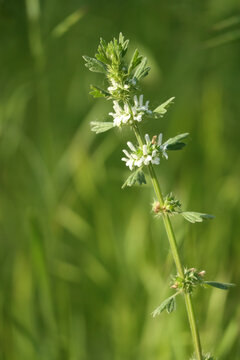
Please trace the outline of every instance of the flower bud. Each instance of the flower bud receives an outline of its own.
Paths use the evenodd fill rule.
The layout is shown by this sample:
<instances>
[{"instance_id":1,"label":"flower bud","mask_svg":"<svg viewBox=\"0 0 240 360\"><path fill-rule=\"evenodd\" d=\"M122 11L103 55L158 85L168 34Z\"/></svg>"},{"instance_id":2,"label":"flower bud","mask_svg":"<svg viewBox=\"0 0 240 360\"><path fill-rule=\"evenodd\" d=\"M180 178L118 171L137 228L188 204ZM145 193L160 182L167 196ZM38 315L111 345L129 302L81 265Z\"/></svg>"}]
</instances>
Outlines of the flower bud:
<instances>
[{"instance_id":1,"label":"flower bud","mask_svg":"<svg viewBox=\"0 0 240 360\"><path fill-rule=\"evenodd\" d=\"M161 208L160 203L158 201L154 201L152 209L153 209L154 213L158 214L160 212Z\"/></svg>"}]
</instances>

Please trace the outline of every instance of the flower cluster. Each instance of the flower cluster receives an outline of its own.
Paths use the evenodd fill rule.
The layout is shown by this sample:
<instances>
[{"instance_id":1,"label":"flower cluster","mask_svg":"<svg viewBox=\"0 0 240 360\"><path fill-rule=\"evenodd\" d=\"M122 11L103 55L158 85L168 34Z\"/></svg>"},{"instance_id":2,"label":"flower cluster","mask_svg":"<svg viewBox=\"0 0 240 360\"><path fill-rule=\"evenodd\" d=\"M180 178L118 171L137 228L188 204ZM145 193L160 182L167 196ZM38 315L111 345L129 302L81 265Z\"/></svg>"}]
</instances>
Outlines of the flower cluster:
<instances>
[{"instance_id":1,"label":"flower cluster","mask_svg":"<svg viewBox=\"0 0 240 360\"><path fill-rule=\"evenodd\" d=\"M164 213L168 213L166 214L170 215L179 214L177 213L181 212L181 202L175 198L175 196L171 193L164 198L164 202L162 207L159 202L159 201L154 200L152 207L153 210L156 215L161 215Z\"/></svg>"},{"instance_id":2,"label":"flower cluster","mask_svg":"<svg viewBox=\"0 0 240 360\"><path fill-rule=\"evenodd\" d=\"M122 158L122 161L126 162L126 167L127 165L131 171L135 167L140 167L144 165L154 164L157 165L160 163L160 155L164 156L167 160L168 157L165 145L162 145L162 133L158 137L154 136L151 141L148 133L145 136L146 143L136 148L131 142L127 142L128 147L131 151L131 153L124 149L123 151L126 156Z\"/></svg>"},{"instance_id":3,"label":"flower cluster","mask_svg":"<svg viewBox=\"0 0 240 360\"><path fill-rule=\"evenodd\" d=\"M178 275L174 276L173 279L173 285L170 287L177 290L182 290L187 293L192 293L195 287L199 285L203 285L203 278L205 274L204 270L199 272L196 268L191 268L189 269L184 269L184 278L182 278Z\"/></svg>"},{"instance_id":4,"label":"flower cluster","mask_svg":"<svg viewBox=\"0 0 240 360\"><path fill-rule=\"evenodd\" d=\"M128 93L130 89L130 86L127 84L123 84L122 86L121 82L117 82L115 79L110 77L109 79L110 83L110 85L107 89L110 94L111 94L112 98L121 98L121 94L123 97L123 98L128 97Z\"/></svg>"},{"instance_id":5,"label":"flower cluster","mask_svg":"<svg viewBox=\"0 0 240 360\"><path fill-rule=\"evenodd\" d=\"M152 113L148 106L149 106L149 101L146 102L144 106L143 101L143 95L139 95L139 100L135 94L134 99L134 106L128 105L128 103L124 103L123 109L120 105L119 102L115 100L113 101L114 105L113 106L115 113L111 112L109 113L113 118L113 120L114 126L121 127L121 126L126 124L131 125L134 121L141 122L144 115L151 115Z\"/></svg>"}]
</instances>

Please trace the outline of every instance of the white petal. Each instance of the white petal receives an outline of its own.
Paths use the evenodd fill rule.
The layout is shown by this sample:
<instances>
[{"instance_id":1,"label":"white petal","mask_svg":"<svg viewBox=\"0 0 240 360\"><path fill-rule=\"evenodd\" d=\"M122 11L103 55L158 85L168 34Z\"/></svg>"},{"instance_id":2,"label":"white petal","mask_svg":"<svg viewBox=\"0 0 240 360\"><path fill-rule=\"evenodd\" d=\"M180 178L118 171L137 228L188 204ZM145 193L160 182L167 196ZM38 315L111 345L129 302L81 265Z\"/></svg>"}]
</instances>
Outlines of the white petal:
<instances>
[{"instance_id":1,"label":"white petal","mask_svg":"<svg viewBox=\"0 0 240 360\"><path fill-rule=\"evenodd\" d=\"M134 102L136 107L138 107L138 100L136 95L134 95Z\"/></svg>"},{"instance_id":2,"label":"white petal","mask_svg":"<svg viewBox=\"0 0 240 360\"><path fill-rule=\"evenodd\" d=\"M131 115L132 114L126 114L125 117L126 121L130 119Z\"/></svg>"},{"instance_id":3,"label":"white petal","mask_svg":"<svg viewBox=\"0 0 240 360\"><path fill-rule=\"evenodd\" d=\"M140 95L139 100L139 104L141 108L143 105L143 95L144 94Z\"/></svg>"},{"instance_id":4,"label":"white petal","mask_svg":"<svg viewBox=\"0 0 240 360\"><path fill-rule=\"evenodd\" d=\"M158 143L157 143L159 147L162 143L162 139L163 135L161 132L158 137Z\"/></svg>"},{"instance_id":5,"label":"white petal","mask_svg":"<svg viewBox=\"0 0 240 360\"><path fill-rule=\"evenodd\" d=\"M149 154L144 160L144 164L147 165L151 162L152 158Z\"/></svg>"},{"instance_id":6,"label":"white petal","mask_svg":"<svg viewBox=\"0 0 240 360\"><path fill-rule=\"evenodd\" d=\"M152 159L152 164L156 164L156 165L160 164L160 158L158 157L154 157L156 158Z\"/></svg>"},{"instance_id":7,"label":"white petal","mask_svg":"<svg viewBox=\"0 0 240 360\"><path fill-rule=\"evenodd\" d=\"M115 100L113 101L114 105L113 107L117 114L118 113L122 111L122 109L119 104L118 101Z\"/></svg>"},{"instance_id":8,"label":"white petal","mask_svg":"<svg viewBox=\"0 0 240 360\"><path fill-rule=\"evenodd\" d=\"M121 117L116 117L114 120L114 125L115 125L119 127L121 125L122 121L121 122Z\"/></svg>"},{"instance_id":9,"label":"white petal","mask_svg":"<svg viewBox=\"0 0 240 360\"><path fill-rule=\"evenodd\" d=\"M137 155L132 153L131 155L134 160L138 160L138 156Z\"/></svg>"},{"instance_id":10,"label":"white petal","mask_svg":"<svg viewBox=\"0 0 240 360\"><path fill-rule=\"evenodd\" d=\"M129 113L130 110L128 105L126 102L124 105L124 111L128 113Z\"/></svg>"},{"instance_id":11,"label":"white petal","mask_svg":"<svg viewBox=\"0 0 240 360\"><path fill-rule=\"evenodd\" d=\"M132 143L133 142L128 141L127 144L131 151L132 150L134 153L136 150L136 149Z\"/></svg>"},{"instance_id":12,"label":"white petal","mask_svg":"<svg viewBox=\"0 0 240 360\"><path fill-rule=\"evenodd\" d=\"M145 157L148 153L147 149L147 145L145 143L142 148L144 156L145 154Z\"/></svg>"},{"instance_id":13,"label":"white petal","mask_svg":"<svg viewBox=\"0 0 240 360\"><path fill-rule=\"evenodd\" d=\"M163 154L163 156L167 159L168 159L168 155L164 149Z\"/></svg>"},{"instance_id":14,"label":"white petal","mask_svg":"<svg viewBox=\"0 0 240 360\"><path fill-rule=\"evenodd\" d=\"M126 163L126 166L129 166L130 170L132 170L134 165L134 161L135 160L131 159Z\"/></svg>"},{"instance_id":15,"label":"white petal","mask_svg":"<svg viewBox=\"0 0 240 360\"><path fill-rule=\"evenodd\" d=\"M137 114L137 110L135 106L133 108L132 106L132 111L133 115Z\"/></svg>"},{"instance_id":16,"label":"white petal","mask_svg":"<svg viewBox=\"0 0 240 360\"><path fill-rule=\"evenodd\" d=\"M145 134L145 139L147 144L149 144L151 142L150 139L149 135L147 134Z\"/></svg>"},{"instance_id":17,"label":"white petal","mask_svg":"<svg viewBox=\"0 0 240 360\"><path fill-rule=\"evenodd\" d=\"M131 159L131 155L129 154L127 150L124 149L122 150L125 155L130 159Z\"/></svg>"},{"instance_id":18,"label":"white petal","mask_svg":"<svg viewBox=\"0 0 240 360\"><path fill-rule=\"evenodd\" d=\"M135 165L138 167L141 167L143 162L143 160L141 157L139 160L135 161Z\"/></svg>"},{"instance_id":19,"label":"white petal","mask_svg":"<svg viewBox=\"0 0 240 360\"><path fill-rule=\"evenodd\" d=\"M134 116L134 120L138 121L139 122L143 121L142 120L142 114L138 114L137 116Z\"/></svg>"}]
</instances>

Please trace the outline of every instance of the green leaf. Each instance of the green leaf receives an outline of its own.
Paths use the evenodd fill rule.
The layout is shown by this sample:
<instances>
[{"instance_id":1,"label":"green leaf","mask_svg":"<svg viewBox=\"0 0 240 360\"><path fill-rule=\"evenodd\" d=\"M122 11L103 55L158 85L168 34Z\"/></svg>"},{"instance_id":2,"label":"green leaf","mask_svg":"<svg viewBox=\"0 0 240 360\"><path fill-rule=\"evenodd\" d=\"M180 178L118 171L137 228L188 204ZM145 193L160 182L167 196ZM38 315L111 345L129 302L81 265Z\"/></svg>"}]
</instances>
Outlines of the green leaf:
<instances>
[{"instance_id":1,"label":"green leaf","mask_svg":"<svg viewBox=\"0 0 240 360\"><path fill-rule=\"evenodd\" d=\"M145 176L143 172L140 167L140 169L138 169L132 173L131 174L127 179L123 185L122 184L122 189L126 187L127 186L131 187L132 186L137 182L140 184L138 185L146 184L146 181Z\"/></svg>"},{"instance_id":2,"label":"green leaf","mask_svg":"<svg viewBox=\"0 0 240 360\"><path fill-rule=\"evenodd\" d=\"M123 58L124 57L126 53L128 48L129 40L124 40L124 37L122 33L120 31L119 38L119 46L120 44L119 48L122 50L120 50L120 54Z\"/></svg>"},{"instance_id":3,"label":"green leaf","mask_svg":"<svg viewBox=\"0 0 240 360\"><path fill-rule=\"evenodd\" d=\"M168 303L166 309L167 313L170 313L174 311L175 309L176 311L176 301L174 296Z\"/></svg>"},{"instance_id":4,"label":"green leaf","mask_svg":"<svg viewBox=\"0 0 240 360\"><path fill-rule=\"evenodd\" d=\"M108 131L109 130L114 127L114 126L113 122L92 122L90 123L91 129L91 131L96 132L96 134Z\"/></svg>"},{"instance_id":5,"label":"green leaf","mask_svg":"<svg viewBox=\"0 0 240 360\"><path fill-rule=\"evenodd\" d=\"M107 73L107 68L103 62L98 60L97 59L86 56L83 56L83 58L86 62L85 66L91 71L94 72L103 73Z\"/></svg>"},{"instance_id":6,"label":"green leaf","mask_svg":"<svg viewBox=\"0 0 240 360\"><path fill-rule=\"evenodd\" d=\"M143 58L142 59L142 60L140 64L136 70L134 74L134 78L135 78L139 81L148 74L148 73L150 69L151 68L146 66L147 62L147 58L145 57Z\"/></svg>"},{"instance_id":7,"label":"green leaf","mask_svg":"<svg viewBox=\"0 0 240 360\"><path fill-rule=\"evenodd\" d=\"M227 289L231 288L235 286L235 284L229 283L224 283L213 281L204 281L204 284L206 284L213 287L223 290L229 290Z\"/></svg>"},{"instance_id":8,"label":"green leaf","mask_svg":"<svg viewBox=\"0 0 240 360\"><path fill-rule=\"evenodd\" d=\"M163 115L167 112L167 108L168 108L170 104L172 104L175 98L176 97L171 97L171 98L167 100L167 101L163 103L154 110L153 113L158 116L163 117Z\"/></svg>"},{"instance_id":9,"label":"green leaf","mask_svg":"<svg viewBox=\"0 0 240 360\"><path fill-rule=\"evenodd\" d=\"M107 98L110 97L110 93L101 88L97 86L91 85L90 87L92 90L88 93L90 94L95 98L103 97Z\"/></svg>"},{"instance_id":10,"label":"green leaf","mask_svg":"<svg viewBox=\"0 0 240 360\"><path fill-rule=\"evenodd\" d=\"M163 145L163 148L164 146L166 150L178 150L182 149L185 145L185 143L181 141L189 136L189 133L183 133L185 134L180 134L176 136L173 138L168 139Z\"/></svg>"},{"instance_id":11,"label":"green leaf","mask_svg":"<svg viewBox=\"0 0 240 360\"><path fill-rule=\"evenodd\" d=\"M170 297L165 300L152 312L152 316L155 317L159 315L165 310L169 313L173 312L176 308L176 304L175 297L177 294L174 294L174 295Z\"/></svg>"},{"instance_id":12,"label":"green leaf","mask_svg":"<svg viewBox=\"0 0 240 360\"><path fill-rule=\"evenodd\" d=\"M138 49L136 49L133 55L128 68L128 74L130 74L141 62L143 57L140 55L139 54Z\"/></svg>"},{"instance_id":13,"label":"green leaf","mask_svg":"<svg viewBox=\"0 0 240 360\"><path fill-rule=\"evenodd\" d=\"M206 219L213 219L214 217L213 215L201 213L195 212L181 212L180 214L188 221L192 223L201 222Z\"/></svg>"},{"instance_id":14,"label":"green leaf","mask_svg":"<svg viewBox=\"0 0 240 360\"><path fill-rule=\"evenodd\" d=\"M97 59L105 64L109 65L110 63L111 65L111 61L108 57L106 53L107 49L107 44L104 39L100 38L100 43L98 47L98 53L95 55L96 59Z\"/></svg>"}]
</instances>

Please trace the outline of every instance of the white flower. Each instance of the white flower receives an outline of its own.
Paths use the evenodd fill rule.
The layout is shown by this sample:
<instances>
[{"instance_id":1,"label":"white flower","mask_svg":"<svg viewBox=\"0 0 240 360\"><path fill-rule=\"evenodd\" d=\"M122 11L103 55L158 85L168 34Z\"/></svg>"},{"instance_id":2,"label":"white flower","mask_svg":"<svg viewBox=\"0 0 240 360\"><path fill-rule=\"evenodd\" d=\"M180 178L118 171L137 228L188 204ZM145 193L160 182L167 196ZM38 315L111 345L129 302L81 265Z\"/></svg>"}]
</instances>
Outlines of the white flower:
<instances>
[{"instance_id":1,"label":"white flower","mask_svg":"<svg viewBox=\"0 0 240 360\"><path fill-rule=\"evenodd\" d=\"M136 95L134 97L134 102L136 111L140 111L144 112L148 114L150 114L153 112L149 109L148 105L149 107L149 101L146 101L145 105L143 105L143 94L141 94L138 99Z\"/></svg>"},{"instance_id":2,"label":"white flower","mask_svg":"<svg viewBox=\"0 0 240 360\"><path fill-rule=\"evenodd\" d=\"M108 113L113 117L113 120L114 126L121 127L122 125L129 124L131 125L134 121L141 122L144 115L152 113L148 108L149 101L147 101L144 106L143 103L143 95L140 95L138 100L137 96L134 96L134 106L129 107L129 106L126 102L123 107L123 108L119 105L118 101L114 100L113 103L113 108L115 111L115 113L113 112ZM108 88L109 92L111 90L116 90L116 86L119 84L114 83L113 86ZM124 85L125 90L128 86L129 85Z\"/></svg>"},{"instance_id":3,"label":"white flower","mask_svg":"<svg viewBox=\"0 0 240 360\"><path fill-rule=\"evenodd\" d=\"M162 151L161 147L155 142L157 141L151 141L149 135L145 133L145 139L146 143L141 147L136 148L131 142L127 142L128 147L131 151L131 153L130 154L127 150L123 150L123 151L126 156L127 157L121 158L132 171L134 167L140 167L144 165L154 164L156 165L160 164L160 155ZM158 139L158 142L161 146L161 134Z\"/></svg>"},{"instance_id":4,"label":"white flower","mask_svg":"<svg viewBox=\"0 0 240 360\"><path fill-rule=\"evenodd\" d=\"M117 101L113 101L114 104L113 107L115 111L115 113L110 112L109 115L113 116L113 120L114 126L118 126L119 127L123 124L129 123L128 122L131 117L130 109L129 108L127 104L124 105L124 109L123 110Z\"/></svg>"},{"instance_id":5,"label":"white flower","mask_svg":"<svg viewBox=\"0 0 240 360\"><path fill-rule=\"evenodd\" d=\"M118 88L118 83L113 79L111 79L112 86L110 86L109 85L108 90L111 94L112 92L117 90Z\"/></svg>"},{"instance_id":6,"label":"white flower","mask_svg":"<svg viewBox=\"0 0 240 360\"><path fill-rule=\"evenodd\" d=\"M117 82L113 79L110 80L111 84L112 85L107 88L109 92L113 95L114 92L118 90L122 91L123 90L128 90L130 86L127 84L123 85Z\"/></svg>"},{"instance_id":7,"label":"white flower","mask_svg":"<svg viewBox=\"0 0 240 360\"><path fill-rule=\"evenodd\" d=\"M168 159L168 155L166 151L167 151L167 145L162 144L162 136L163 138L162 134L159 134L158 140L157 144L159 148L162 152L162 155L167 159Z\"/></svg>"}]
</instances>

